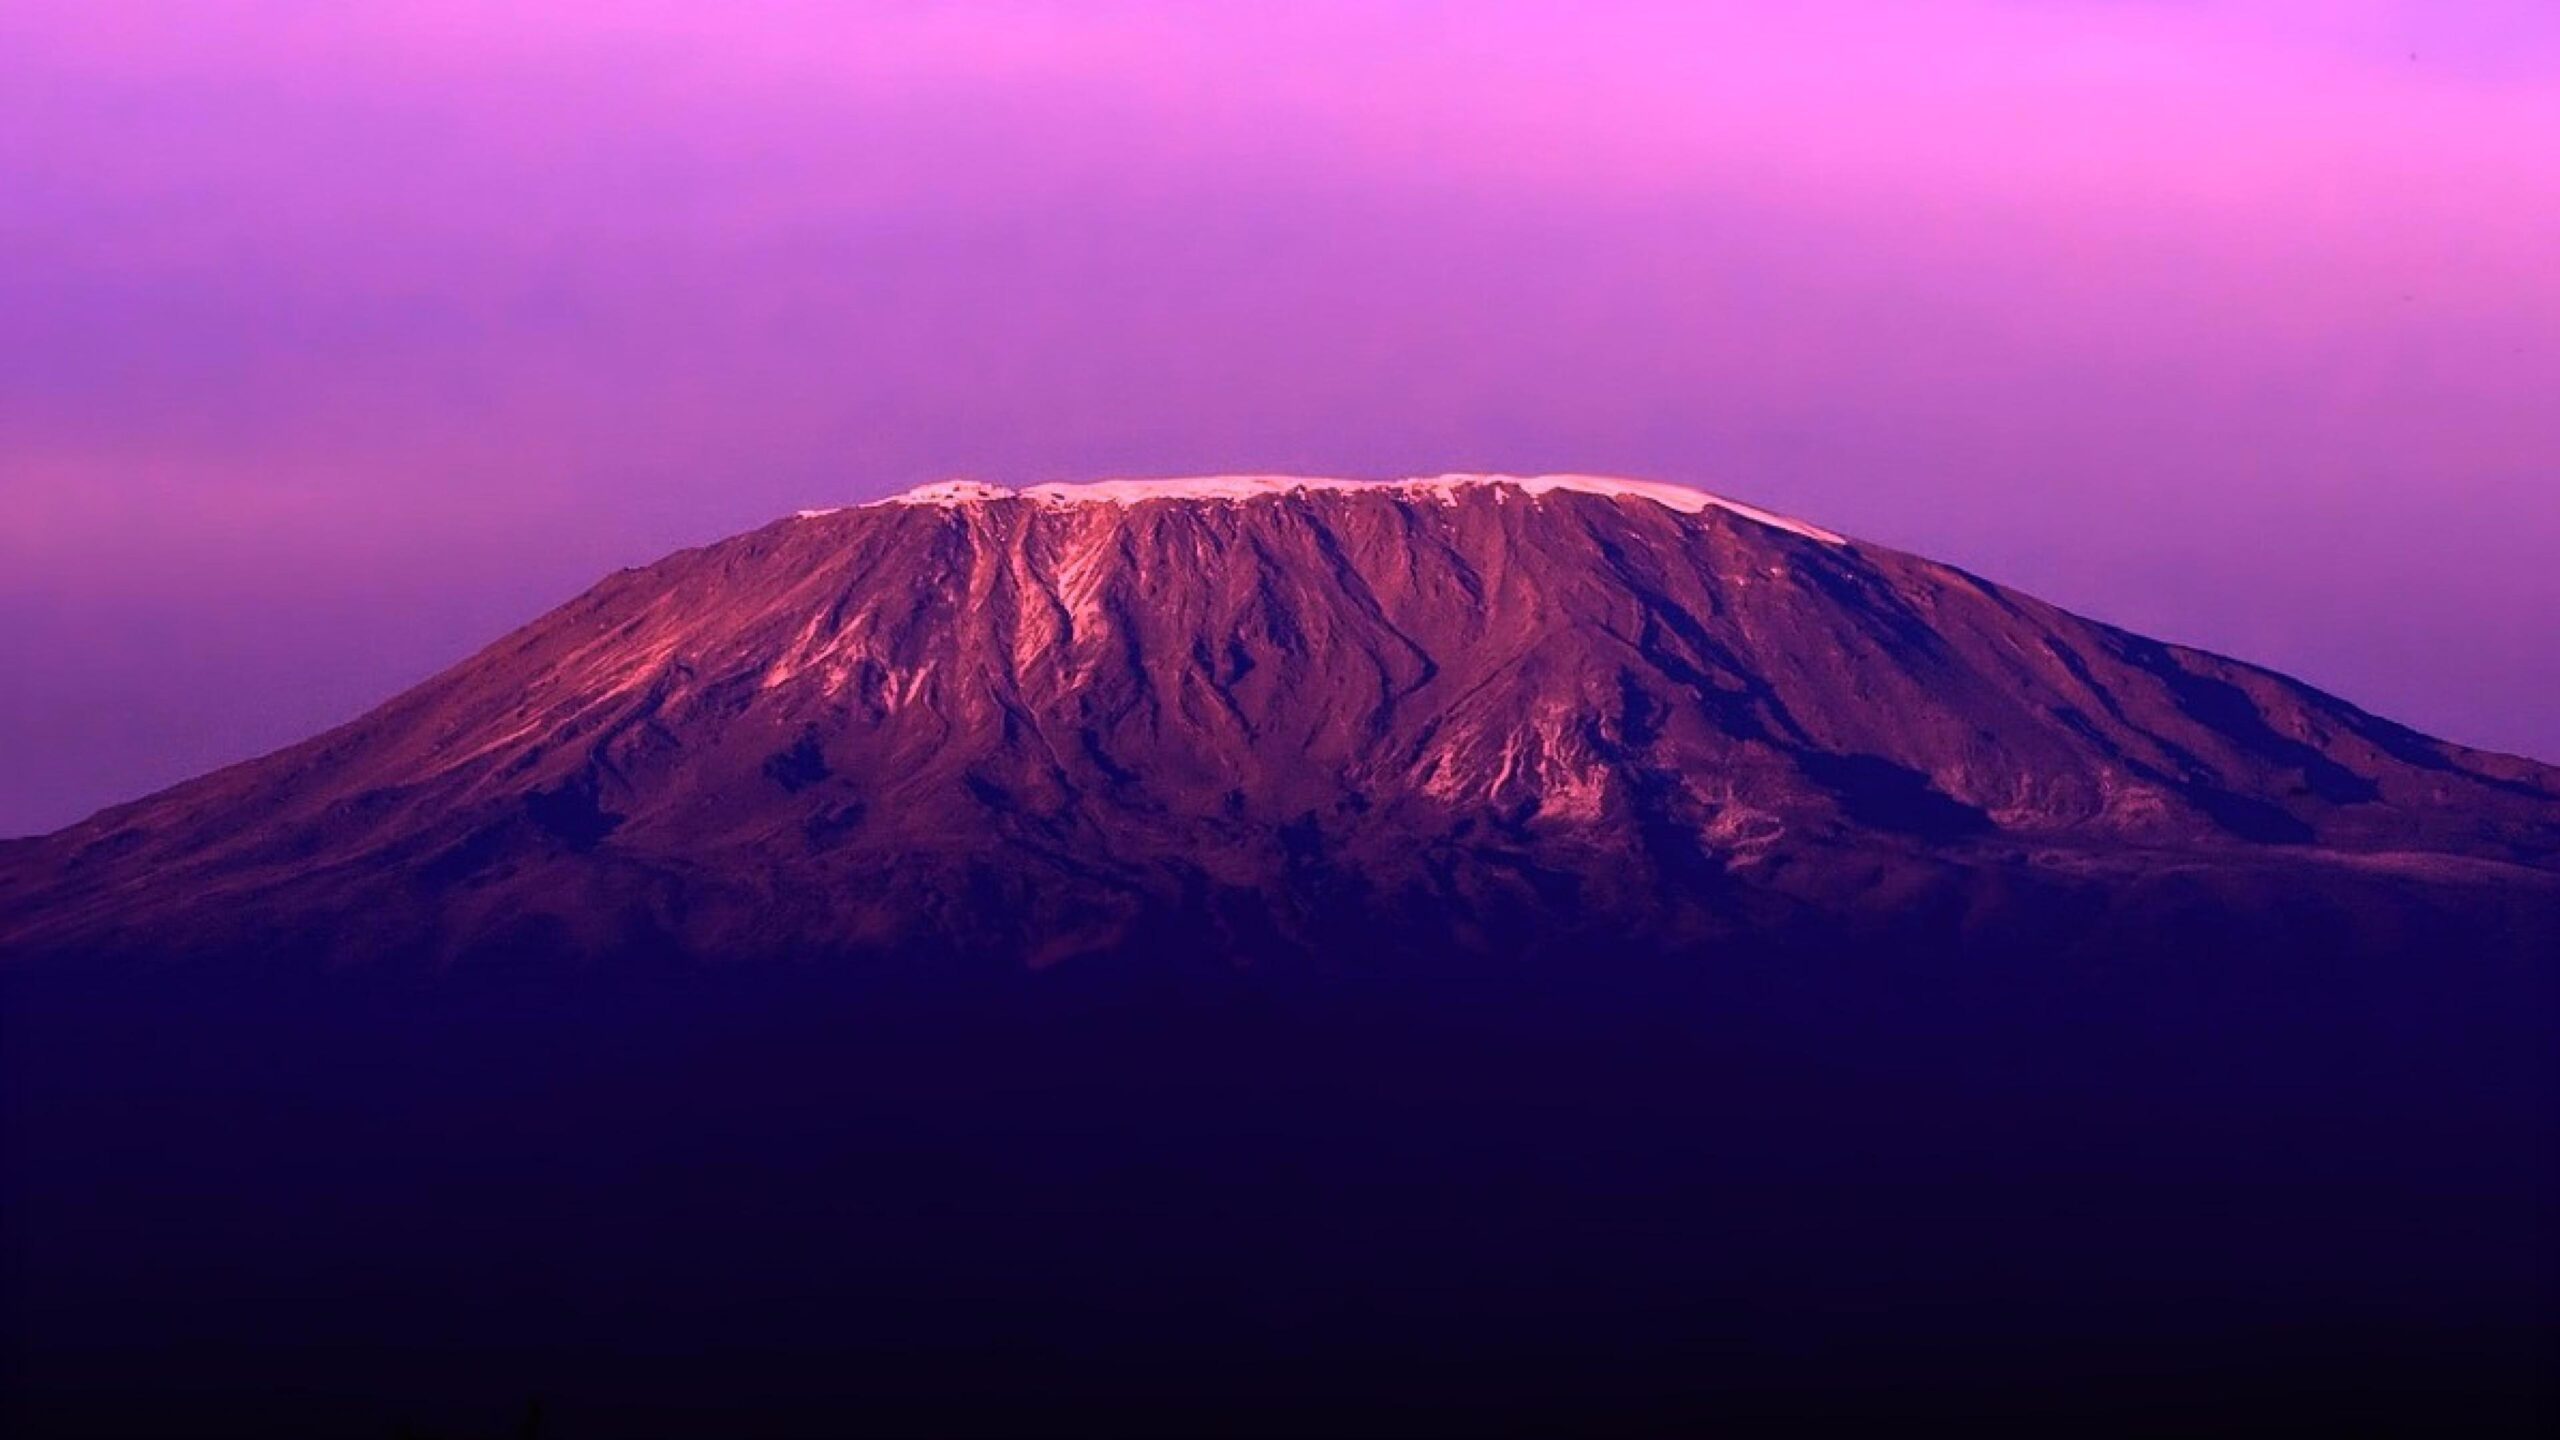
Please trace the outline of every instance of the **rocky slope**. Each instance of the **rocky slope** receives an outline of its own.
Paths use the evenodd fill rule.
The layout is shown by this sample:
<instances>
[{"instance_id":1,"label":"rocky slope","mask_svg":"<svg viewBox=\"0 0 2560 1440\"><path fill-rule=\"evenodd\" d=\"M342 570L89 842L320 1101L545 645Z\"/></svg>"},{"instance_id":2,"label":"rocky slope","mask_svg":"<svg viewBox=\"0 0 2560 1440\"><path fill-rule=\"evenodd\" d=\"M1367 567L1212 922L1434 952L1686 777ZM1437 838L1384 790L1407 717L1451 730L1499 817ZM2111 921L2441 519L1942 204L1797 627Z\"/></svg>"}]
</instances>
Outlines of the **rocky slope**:
<instances>
[{"instance_id":1,"label":"rocky slope","mask_svg":"<svg viewBox=\"0 0 2560 1440\"><path fill-rule=\"evenodd\" d=\"M423 964L516 950L736 955L947 948L1042 963L1152 935L1256 956L1410 931L1418 944L1512 945L1600 931L1712 936L1874 922L1941 933L2113 909L2127 893L2281 885L2359 894L2453 885L2500 914L2548 890L2560 856L2560 770L2434 741L2262 669L2126 634L1950 568L1675 487L1600 480L1454 477L1389 485L1255 478L1002 489L958 484L791 520L618 575L468 661L336 732L99 816L0 856L0 950L13 955L261 951Z\"/></svg>"},{"instance_id":2,"label":"rocky slope","mask_svg":"<svg viewBox=\"0 0 2560 1440\"><path fill-rule=\"evenodd\" d=\"M791 520L622 575L344 729L0 852L0 1429L13 1436L475 1434L540 1394L562 1433L598 1436L1541 1434L2551 1434L2560 1264L2560 773L2432 741L2260 669L2123 634L1942 566L1675 488L1571 478L1348 484L1230 478L1006 491L963 485Z\"/></svg>"}]
</instances>

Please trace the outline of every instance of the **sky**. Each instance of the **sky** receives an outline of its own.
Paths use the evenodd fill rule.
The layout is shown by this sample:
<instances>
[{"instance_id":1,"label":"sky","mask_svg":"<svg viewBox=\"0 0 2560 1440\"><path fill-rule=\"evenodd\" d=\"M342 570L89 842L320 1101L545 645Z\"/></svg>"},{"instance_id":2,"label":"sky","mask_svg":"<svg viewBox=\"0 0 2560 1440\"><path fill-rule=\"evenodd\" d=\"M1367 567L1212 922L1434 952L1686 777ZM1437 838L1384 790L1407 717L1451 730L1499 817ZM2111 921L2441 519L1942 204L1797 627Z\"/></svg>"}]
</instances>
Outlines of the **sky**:
<instances>
[{"instance_id":1,"label":"sky","mask_svg":"<svg viewBox=\"0 0 2560 1440\"><path fill-rule=\"evenodd\" d=\"M352 717L618 568L776 518L957 476L1005 483L1195 473L1608 472L1690 482L1955 563L2116 624L2268 664L2449 739L2560 760L2560 9L2546 0L1779 0L1757 3L868 4L812 1L16 0L0 16L0 835L34 833Z\"/></svg>"}]
</instances>

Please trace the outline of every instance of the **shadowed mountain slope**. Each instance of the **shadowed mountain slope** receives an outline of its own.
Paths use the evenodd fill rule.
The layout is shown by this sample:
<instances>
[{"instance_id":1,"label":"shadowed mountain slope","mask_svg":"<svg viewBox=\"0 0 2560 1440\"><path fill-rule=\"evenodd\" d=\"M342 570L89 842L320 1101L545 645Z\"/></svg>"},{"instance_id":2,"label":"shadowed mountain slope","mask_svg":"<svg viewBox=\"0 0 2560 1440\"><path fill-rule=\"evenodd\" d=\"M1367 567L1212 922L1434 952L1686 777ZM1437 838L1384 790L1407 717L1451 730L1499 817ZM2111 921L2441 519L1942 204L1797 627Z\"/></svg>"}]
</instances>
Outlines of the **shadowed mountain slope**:
<instances>
[{"instance_id":1,"label":"shadowed mountain slope","mask_svg":"<svg viewBox=\"0 0 2560 1440\"><path fill-rule=\"evenodd\" d=\"M13 1436L478 1434L537 1394L563 1436L1700 1434L2547 1435L2560 1411L2550 1358L2560 1325L2560 771L2433 741L2258 668L2125 634L1930 562L1675 488L1571 477L1353 485L1247 477L1006 491L962 484L792 520L624 573L349 726L0 852L0 1426Z\"/></svg>"},{"instance_id":2,"label":"shadowed mountain slope","mask_svg":"<svg viewBox=\"0 0 2560 1440\"><path fill-rule=\"evenodd\" d=\"M1699 937L1934 916L1947 928L2108 909L2132 890L2260 884L2375 893L2440 884L2513 896L2547 891L2560 858L2560 770L2432 740L2262 669L2126 634L1943 566L1673 487L1592 480L1447 478L1388 486L1248 478L1004 490L965 484L787 521L616 576L479 655L341 729L0 853L0 947L10 954L306 953L330 960L440 964L501 950L762 955L939 947L1043 963L1165 931L1261 954L1406 927L1428 943L1516 944L1598 928Z\"/></svg>"}]
</instances>

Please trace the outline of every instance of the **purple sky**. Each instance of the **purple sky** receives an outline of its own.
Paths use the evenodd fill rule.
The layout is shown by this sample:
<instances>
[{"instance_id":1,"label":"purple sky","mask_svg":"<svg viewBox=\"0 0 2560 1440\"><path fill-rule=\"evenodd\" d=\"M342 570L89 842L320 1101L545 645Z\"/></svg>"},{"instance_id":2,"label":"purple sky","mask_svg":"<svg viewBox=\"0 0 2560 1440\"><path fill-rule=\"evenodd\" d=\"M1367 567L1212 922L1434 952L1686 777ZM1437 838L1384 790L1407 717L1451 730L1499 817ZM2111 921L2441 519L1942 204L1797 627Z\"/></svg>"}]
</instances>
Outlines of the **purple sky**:
<instances>
[{"instance_id":1,"label":"purple sky","mask_svg":"<svg viewBox=\"0 0 2560 1440\"><path fill-rule=\"evenodd\" d=\"M2122 625L2269 663L2450 738L2560 759L2560 11L2547 0L1799 0L1748 4L859 5L791 3L36 0L0 11L0 834L36 831L349 717L617 567L817 505L955 475L1005 481L1218 471L1605 470L1690 481L1962 564Z\"/></svg>"}]
</instances>

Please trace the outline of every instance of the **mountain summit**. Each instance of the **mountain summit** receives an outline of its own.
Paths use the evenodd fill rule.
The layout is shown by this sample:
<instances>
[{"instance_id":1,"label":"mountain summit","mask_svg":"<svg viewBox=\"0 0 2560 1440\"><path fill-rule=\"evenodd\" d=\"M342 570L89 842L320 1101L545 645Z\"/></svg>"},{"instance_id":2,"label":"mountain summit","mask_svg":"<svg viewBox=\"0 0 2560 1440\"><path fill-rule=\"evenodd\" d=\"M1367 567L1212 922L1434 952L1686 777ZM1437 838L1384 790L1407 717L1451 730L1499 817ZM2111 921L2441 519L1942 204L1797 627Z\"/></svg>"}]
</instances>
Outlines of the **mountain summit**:
<instances>
[{"instance_id":1,"label":"mountain summit","mask_svg":"<svg viewBox=\"0 0 2560 1440\"><path fill-rule=\"evenodd\" d=\"M2560 1126L2560 771L2434 741L2259 668L2130 635L1931 562L1672 485L1455 476L1384 485L1248 476L1010 489L962 483L802 516L622 574L347 727L0 852L0 1124L13 1434L386 1434L422 1398L461 1418L536 1389L580 1435L1896 1434L1932 1420L1971 1434L2549 1434Z\"/></svg>"},{"instance_id":2,"label":"mountain summit","mask_svg":"<svg viewBox=\"0 0 2560 1440\"><path fill-rule=\"evenodd\" d=\"M954 951L1044 964L1147 940L1260 957L1396 944L1511 949L1629 935L1685 940L1886 931L1928 944L1996 934L2100 950L2131 896L2146 924L2276 890L2365 922L2433 913L2414 895L2479 895L2505 926L2560 885L2560 770L2432 740L2260 668L2121 632L1948 567L1676 485L1588 477L1460 476L1381 483L1257 476L1005 488L961 482L798 517L626 572L344 728L0 852L0 952L136 956L239 951L437 965L497 953L751 955Z\"/></svg>"}]
</instances>

